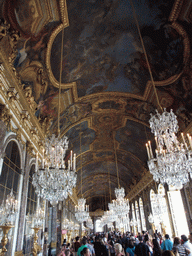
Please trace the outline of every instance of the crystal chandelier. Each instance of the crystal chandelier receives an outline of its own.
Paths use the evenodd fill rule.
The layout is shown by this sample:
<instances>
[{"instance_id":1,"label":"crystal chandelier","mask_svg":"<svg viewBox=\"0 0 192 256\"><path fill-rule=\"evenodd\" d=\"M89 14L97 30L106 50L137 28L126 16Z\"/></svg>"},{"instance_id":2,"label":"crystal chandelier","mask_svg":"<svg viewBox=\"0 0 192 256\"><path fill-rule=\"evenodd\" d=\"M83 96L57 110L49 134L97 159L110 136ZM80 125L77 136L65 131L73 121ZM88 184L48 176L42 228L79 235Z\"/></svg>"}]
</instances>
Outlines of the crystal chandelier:
<instances>
[{"instance_id":1,"label":"crystal chandelier","mask_svg":"<svg viewBox=\"0 0 192 256\"><path fill-rule=\"evenodd\" d=\"M153 194L152 198L153 208L153 212L154 216L153 217L154 223L158 224L162 222L164 218L164 214L166 211L166 206L163 204L162 199L163 201L163 196L159 194Z\"/></svg>"},{"instance_id":2,"label":"crystal chandelier","mask_svg":"<svg viewBox=\"0 0 192 256\"><path fill-rule=\"evenodd\" d=\"M148 220L150 224L154 224L154 218L151 212L149 216L148 215Z\"/></svg>"},{"instance_id":3,"label":"crystal chandelier","mask_svg":"<svg viewBox=\"0 0 192 256\"><path fill-rule=\"evenodd\" d=\"M114 200L112 200L112 204L109 204L109 209L114 211L114 215L118 216L119 219L127 214L128 214L129 210L129 200L125 198L125 189L122 187L120 187L119 176L118 165L117 160L117 156L115 142L115 137L113 132L114 151L115 155L115 159L117 175L118 188L115 188L115 193L116 199Z\"/></svg>"},{"instance_id":4,"label":"crystal chandelier","mask_svg":"<svg viewBox=\"0 0 192 256\"><path fill-rule=\"evenodd\" d=\"M109 222L113 222L112 223L116 221L118 217L113 209L113 203L108 203L108 205L109 211L106 211L106 214L108 217Z\"/></svg>"},{"instance_id":5,"label":"crystal chandelier","mask_svg":"<svg viewBox=\"0 0 192 256\"><path fill-rule=\"evenodd\" d=\"M89 217L86 222L86 224L89 229L93 229L93 222L91 218L92 217Z\"/></svg>"},{"instance_id":6,"label":"crystal chandelier","mask_svg":"<svg viewBox=\"0 0 192 256\"><path fill-rule=\"evenodd\" d=\"M113 210L108 210L110 211L104 211L104 214L101 219L102 226L107 225L108 227L112 225L113 222L117 221L118 217L119 216L115 215Z\"/></svg>"},{"instance_id":7,"label":"crystal chandelier","mask_svg":"<svg viewBox=\"0 0 192 256\"><path fill-rule=\"evenodd\" d=\"M135 218L132 218L131 222L130 220L130 226L135 227L139 224L138 223L136 219Z\"/></svg>"},{"instance_id":8,"label":"crystal chandelier","mask_svg":"<svg viewBox=\"0 0 192 256\"><path fill-rule=\"evenodd\" d=\"M68 140L66 136L61 139L58 138L53 134L51 138L46 140L45 145L45 150L43 150L43 154L42 167L38 169L38 156L36 162L36 171L33 175L33 179L32 183L36 190L37 195L49 201L53 205L57 205L58 201L62 201L68 197L68 194L72 194L72 191L76 184L77 177L76 170L76 155L73 155L71 150L70 159L68 162L67 167L65 165L64 159L66 152L68 148Z\"/></svg>"},{"instance_id":9,"label":"crystal chandelier","mask_svg":"<svg viewBox=\"0 0 192 256\"><path fill-rule=\"evenodd\" d=\"M175 134L178 132L178 124L176 115L175 115L172 110L168 113L164 108L164 112L160 115L157 110L155 115L151 115L151 117L149 121L152 133L154 134L156 143L156 157L153 156L150 140L146 145L148 156L148 166L150 171L153 176L154 180L163 184L166 183L169 185L172 185L176 187L179 187L189 181L189 174L192 170L192 166L188 163L191 161L191 150L189 150L189 145L191 148L191 138L188 134L187 141L182 133L183 144L179 142Z\"/></svg>"},{"instance_id":10,"label":"crystal chandelier","mask_svg":"<svg viewBox=\"0 0 192 256\"><path fill-rule=\"evenodd\" d=\"M115 188L115 192L116 198L115 200L112 200L112 205L110 205L110 207L119 218L125 216L127 213L128 215L129 209L129 200L123 197L125 197L125 190L122 186L121 188Z\"/></svg>"},{"instance_id":11,"label":"crystal chandelier","mask_svg":"<svg viewBox=\"0 0 192 256\"><path fill-rule=\"evenodd\" d=\"M65 218L62 223L62 229L63 229L67 230L69 225L69 220L66 218Z\"/></svg>"},{"instance_id":12,"label":"crystal chandelier","mask_svg":"<svg viewBox=\"0 0 192 256\"><path fill-rule=\"evenodd\" d=\"M18 202L15 198L14 194L12 189L9 195L8 195L6 200L5 202L3 201L0 207L0 216L1 220L0 223L4 225L10 225L14 223L18 209Z\"/></svg>"},{"instance_id":13,"label":"crystal chandelier","mask_svg":"<svg viewBox=\"0 0 192 256\"><path fill-rule=\"evenodd\" d=\"M150 121L149 121L152 132L155 136L156 144L157 147L156 152L156 157L153 156L153 154L150 142L149 141L146 145L149 159L148 164L149 169L153 176L154 180L159 182L163 184L166 183L173 186L180 187L188 181L188 171L191 172L191 170L187 170L191 164L192 160L191 159L192 153L188 151L188 147L186 143L183 135L184 144L179 142L176 136L178 130L178 126L177 119L171 109L170 113L169 113L161 107L158 96L155 83L153 77L151 68L144 44L134 6L132 5L132 10L134 14L135 21L138 31L142 47L149 73L157 104L162 113L162 114L157 113L154 115L152 115ZM188 137L190 142L191 150L191 138ZM186 158L189 157L189 159Z\"/></svg>"},{"instance_id":14,"label":"crystal chandelier","mask_svg":"<svg viewBox=\"0 0 192 256\"><path fill-rule=\"evenodd\" d=\"M36 211L33 217L34 223L34 227L40 228L41 226L42 228L44 217L45 219L45 213L44 209L39 206Z\"/></svg>"},{"instance_id":15,"label":"crystal chandelier","mask_svg":"<svg viewBox=\"0 0 192 256\"><path fill-rule=\"evenodd\" d=\"M88 220L89 216L89 206L85 204L86 202L87 201L83 198L79 198L81 199L78 199L78 205L75 206L75 216L77 220L81 223L83 223L83 222Z\"/></svg>"}]
</instances>

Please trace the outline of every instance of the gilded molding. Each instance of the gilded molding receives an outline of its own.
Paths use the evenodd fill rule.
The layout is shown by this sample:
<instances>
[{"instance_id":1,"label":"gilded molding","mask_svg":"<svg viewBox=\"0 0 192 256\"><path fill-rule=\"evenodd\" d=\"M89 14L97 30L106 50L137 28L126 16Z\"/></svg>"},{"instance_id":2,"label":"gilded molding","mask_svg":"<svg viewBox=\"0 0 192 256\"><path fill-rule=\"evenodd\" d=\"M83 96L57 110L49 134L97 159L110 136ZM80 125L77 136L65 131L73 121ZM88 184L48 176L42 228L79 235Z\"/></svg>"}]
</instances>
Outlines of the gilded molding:
<instances>
[{"instance_id":1,"label":"gilded molding","mask_svg":"<svg viewBox=\"0 0 192 256\"><path fill-rule=\"evenodd\" d=\"M182 7L184 1L182 0L175 0L173 7L169 16L169 19L167 19L171 22L172 22L176 21L178 17Z\"/></svg>"},{"instance_id":2,"label":"gilded molding","mask_svg":"<svg viewBox=\"0 0 192 256\"><path fill-rule=\"evenodd\" d=\"M89 212L90 217L99 217L103 216L104 212L103 210L99 209L94 212Z\"/></svg>"},{"instance_id":3,"label":"gilded molding","mask_svg":"<svg viewBox=\"0 0 192 256\"><path fill-rule=\"evenodd\" d=\"M142 179L136 184L130 188L130 190L126 197L127 199L128 197L129 201L133 200L134 198L148 186L153 182L153 177L151 173L150 172L146 172Z\"/></svg>"},{"instance_id":4,"label":"gilded molding","mask_svg":"<svg viewBox=\"0 0 192 256\"><path fill-rule=\"evenodd\" d=\"M5 105L1 104L0 105L0 119L5 123L7 127L10 127L11 119L12 115L11 115L9 110Z\"/></svg>"},{"instance_id":5,"label":"gilded molding","mask_svg":"<svg viewBox=\"0 0 192 256\"><path fill-rule=\"evenodd\" d=\"M41 156L41 152L38 143L40 139L44 138L44 134L41 129L38 121L25 97L24 92L22 89L24 87L20 83L20 81L14 73L13 74L12 66L3 55L4 53L1 49L0 56L3 61L3 66L1 63L0 70L0 96L2 104L10 111L10 114L6 113L4 114L3 118L2 118L7 125L11 125L11 127L17 134L19 140L24 144L28 139L32 143L36 152L37 150ZM36 134L31 133L32 127L36 127ZM2 44L0 46L2 49Z\"/></svg>"},{"instance_id":6,"label":"gilded molding","mask_svg":"<svg viewBox=\"0 0 192 256\"><path fill-rule=\"evenodd\" d=\"M184 51L183 60L184 64L187 64L188 61L190 56L190 41L187 33L181 25L175 22L174 23L173 21L172 26L183 38Z\"/></svg>"},{"instance_id":7,"label":"gilded molding","mask_svg":"<svg viewBox=\"0 0 192 256\"><path fill-rule=\"evenodd\" d=\"M50 64L51 51L53 43L56 37L62 30L66 28L66 24L61 23L55 30L54 30L49 39L49 41L47 45L46 57L45 61L48 73L49 78L51 83L56 87L59 88L59 81L56 80L52 72L51 63ZM76 82L71 82L73 83L63 84L62 82L61 87L63 89L72 89L73 95L76 99L77 95L76 88Z\"/></svg>"},{"instance_id":8,"label":"gilded molding","mask_svg":"<svg viewBox=\"0 0 192 256\"><path fill-rule=\"evenodd\" d=\"M64 25L64 27L70 26L69 25L69 21L68 16L67 5L66 0L60 0L59 2L60 8L61 20Z\"/></svg>"}]
</instances>

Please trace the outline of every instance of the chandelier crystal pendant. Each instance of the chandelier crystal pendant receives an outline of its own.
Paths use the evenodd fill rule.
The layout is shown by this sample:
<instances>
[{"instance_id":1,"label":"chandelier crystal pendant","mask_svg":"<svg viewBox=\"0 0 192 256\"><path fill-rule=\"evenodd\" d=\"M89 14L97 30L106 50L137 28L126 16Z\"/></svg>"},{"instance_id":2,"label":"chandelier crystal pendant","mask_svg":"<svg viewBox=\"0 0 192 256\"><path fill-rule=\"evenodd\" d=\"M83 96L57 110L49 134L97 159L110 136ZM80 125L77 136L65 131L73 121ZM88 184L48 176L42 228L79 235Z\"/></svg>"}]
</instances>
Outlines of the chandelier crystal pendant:
<instances>
[{"instance_id":1,"label":"chandelier crystal pendant","mask_svg":"<svg viewBox=\"0 0 192 256\"><path fill-rule=\"evenodd\" d=\"M180 187L189 181L189 175L192 171L192 166L190 165L192 144L191 137L188 135L186 140L183 134L181 134L182 136L183 143L180 143L177 138L176 134L178 131L178 123L176 115L175 115L172 110L168 113L164 108L164 112L160 115L157 110L155 115L151 115L151 117L149 121L152 133L154 134L156 143L156 157L154 157L150 141L146 145L148 156L148 166L150 171L153 176L154 180L163 184L166 183L169 185L172 185L176 187Z\"/></svg>"},{"instance_id":2,"label":"chandelier crystal pendant","mask_svg":"<svg viewBox=\"0 0 192 256\"><path fill-rule=\"evenodd\" d=\"M70 160L68 160L67 168L65 165L64 159L66 152L68 148L68 140L66 136L60 139L53 134L51 138L46 140L45 145L45 149L43 150L43 154L42 167L38 169L38 156L36 162L36 171L33 175L33 179L32 183L35 188L37 195L44 199L49 201L54 206L59 202L57 201L62 201L67 198L69 194L72 194L72 190L76 185L77 176L76 171L76 155L70 152Z\"/></svg>"},{"instance_id":3,"label":"chandelier crystal pendant","mask_svg":"<svg viewBox=\"0 0 192 256\"><path fill-rule=\"evenodd\" d=\"M34 227L39 228L43 226L43 221L45 217L45 213L44 209L39 206L36 211L33 217L34 223Z\"/></svg>"},{"instance_id":4,"label":"chandelier crystal pendant","mask_svg":"<svg viewBox=\"0 0 192 256\"><path fill-rule=\"evenodd\" d=\"M86 200L84 198L80 198L79 200L78 198L78 205L75 206L75 216L78 222L79 221L80 223L84 223L83 222L88 220L89 216L89 205L86 205Z\"/></svg>"}]
</instances>

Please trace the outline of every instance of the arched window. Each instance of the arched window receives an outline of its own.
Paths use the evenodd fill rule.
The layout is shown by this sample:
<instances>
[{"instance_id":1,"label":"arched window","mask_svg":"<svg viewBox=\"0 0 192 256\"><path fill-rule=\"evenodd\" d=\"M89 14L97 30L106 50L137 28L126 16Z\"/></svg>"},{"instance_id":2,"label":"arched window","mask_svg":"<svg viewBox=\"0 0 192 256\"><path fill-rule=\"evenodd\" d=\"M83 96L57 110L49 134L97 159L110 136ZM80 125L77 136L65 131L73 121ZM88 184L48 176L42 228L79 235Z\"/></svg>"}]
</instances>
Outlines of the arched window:
<instances>
[{"instance_id":1,"label":"arched window","mask_svg":"<svg viewBox=\"0 0 192 256\"><path fill-rule=\"evenodd\" d=\"M8 194L10 194L12 188L13 190L13 192L17 199L18 188L19 178L21 173L20 164L20 155L18 147L15 141L10 141L7 146L5 152L5 156L3 162L2 171L0 177L0 202L1 204L3 200L6 200Z\"/></svg>"},{"instance_id":2,"label":"arched window","mask_svg":"<svg viewBox=\"0 0 192 256\"><path fill-rule=\"evenodd\" d=\"M139 212L139 209L137 201L135 201L135 205L136 217L137 222L138 232L141 232L141 224Z\"/></svg>"},{"instance_id":3,"label":"arched window","mask_svg":"<svg viewBox=\"0 0 192 256\"><path fill-rule=\"evenodd\" d=\"M154 220L154 224L156 229L161 232L161 227L159 217L159 203L157 201L157 193L156 195L153 189L151 189L150 192L150 199L151 203L152 213Z\"/></svg>"},{"instance_id":4,"label":"arched window","mask_svg":"<svg viewBox=\"0 0 192 256\"><path fill-rule=\"evenodd\" d=\"M132 216L133 226L133 230L131 230L135 233L133 234L136 234L136 226L137 224L136 223L135 210L134 204L132 202Z\"/></svg>"},{"instance_id":5,"label":"arched window","mask_svg":"<svg viewBox=\"0 0 192 256\"><path fill-rule=\"evenodd\" d=\"M16 142L14 141L10 141L7 145L6 149L5 150L5 155L3 161L2 169L0 177L0 204L7 199L7 195L9 195L12 189L14 195L16 199L18 199L19 187L20 176L21 172L20 159L20 154L18 146ZM9 235L9 240L7 244L8 253L10 256L13 245L13 238L14 228L12 228L9 232L8 237Z\"/></svg>"},{"instance_id":6,"label":"arched window","mask_svg":"<svg viewBox=\"0 0 192 256\"><path fill-rule=\"evenodd\" d=\"M95 222L95 232L102 232L103 230L103 228L101 226L101 220L99 219L98 218Z\"/></svg>"},{"instance_id":7,"label":"arched window","mask_svg":"<svg viewBox=\"0 0 192 256\"><path fill-rule=\"evenodd\" d=\"M139 199L139 205L141 218L142 228L142 230L146 230L146 224L144 212L143 201L140 197Z\"/></svg>"}]
</instances>

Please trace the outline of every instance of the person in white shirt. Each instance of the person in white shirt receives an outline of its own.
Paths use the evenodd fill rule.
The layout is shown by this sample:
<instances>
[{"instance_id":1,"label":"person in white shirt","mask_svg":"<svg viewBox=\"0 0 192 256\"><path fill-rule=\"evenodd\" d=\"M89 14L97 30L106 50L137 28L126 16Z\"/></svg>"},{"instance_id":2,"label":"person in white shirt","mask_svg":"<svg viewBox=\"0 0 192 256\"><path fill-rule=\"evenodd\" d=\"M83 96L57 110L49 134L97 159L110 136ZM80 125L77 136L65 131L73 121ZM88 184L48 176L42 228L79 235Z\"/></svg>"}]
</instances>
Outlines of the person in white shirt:
<instances>
[{"instance_id":1,"label":"person in white shirt","mask_svg":"<svg viewBox=\"0 0 192 256\"><path fill-rule=\"evenodd\" d=\"M188 251L188 256L192 256L192 245L188 240L187 236L183 235L181 235L181 244L183 244L183 245Z\"/></svg>"}]
</instances>

